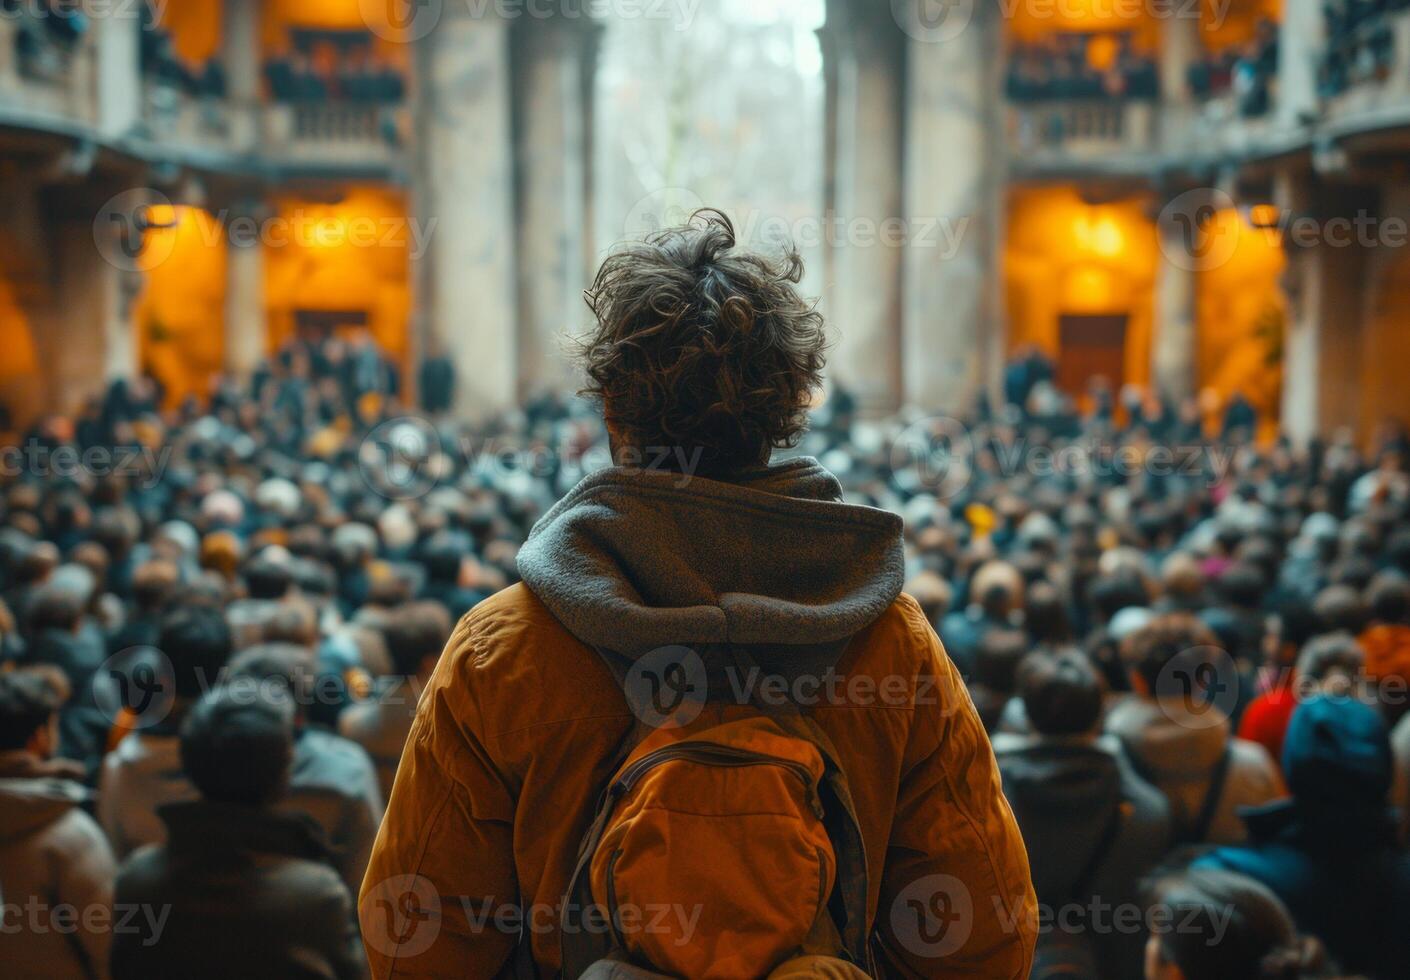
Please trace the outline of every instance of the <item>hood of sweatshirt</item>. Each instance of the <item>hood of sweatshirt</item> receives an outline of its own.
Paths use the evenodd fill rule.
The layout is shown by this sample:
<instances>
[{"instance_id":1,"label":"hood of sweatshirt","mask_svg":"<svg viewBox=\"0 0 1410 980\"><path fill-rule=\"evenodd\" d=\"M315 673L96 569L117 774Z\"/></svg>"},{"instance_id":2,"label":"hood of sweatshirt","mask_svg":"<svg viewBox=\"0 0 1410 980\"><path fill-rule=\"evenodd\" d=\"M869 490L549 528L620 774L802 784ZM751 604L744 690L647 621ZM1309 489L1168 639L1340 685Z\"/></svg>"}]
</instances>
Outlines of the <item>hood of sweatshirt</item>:
<instances>
[{"instance_id":1,"label":"hood of sweatshirt","mask_svg":"<svg viewBox=\"0 0 1410 980\"><path fill-rule=\"evenodd\" d=\"M48 826L90 799L91 793L80 784L68 779L45 777L33 778L0 778L0 841L14 840Z\"/></svg>"},{"instance_id":2,"label":"hood of sweatshirt","mask_svg":"<svg viewBox=\"0 0 1410 980\"><path fill-rule=\"evenodd\" d=\"M1165 698L1158 701L1132 697L1113 707L1107 719L1106 730L1119 738L1142 772L1164 785L1184 783L1204 784L1225 750L1231 736L1231 726L1223 716L1192 711L1180 698Z\"/></svg>"},{"instance_id":3,"label":"hood of sweatshirt","mask_svg":"<svg viewBox=\"0 0 1410 980\"><path fill-rule=\"evenodd\" d=\"M517 558L523 581L566 628L586 644L633 659L665 645L735 644L756 647L817 647L840 643L878 619L899 594L905 576L900 517L878 509L845 503L837 479L809 457L732 474L728 481L659 470L610 468L588 476L537 522Z\"/></svg>"}]
</instances>

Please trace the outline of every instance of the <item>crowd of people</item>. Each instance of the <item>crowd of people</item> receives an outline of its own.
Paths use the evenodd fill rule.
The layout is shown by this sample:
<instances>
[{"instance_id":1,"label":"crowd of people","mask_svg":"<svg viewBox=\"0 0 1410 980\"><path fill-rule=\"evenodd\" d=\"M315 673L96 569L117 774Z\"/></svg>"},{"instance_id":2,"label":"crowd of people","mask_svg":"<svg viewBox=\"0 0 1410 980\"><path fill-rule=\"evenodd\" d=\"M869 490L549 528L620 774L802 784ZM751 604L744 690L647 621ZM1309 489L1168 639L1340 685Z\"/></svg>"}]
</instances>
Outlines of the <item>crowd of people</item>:
<instances>
[{"instance_id":1,"label":"crowd of people","mask_svg":"<svg viewBox=\"0 0 1410 980\"><path fill-rule=\"evenodd\" d=\"M610 462L602 422L587 403L548 395L484 428L465 428L441 412L413 417L387 384L359 387L343 351L298 342L264 367L251 384L221 383L208 403L163 412L149 384L120 385L78 418L46 417L16 439L0 480L0 869L7 928L0 930L0 961L29 977L199 977L213 961L272 977L294 956L312 957L332 977L365 970L353 906L422 690L461 615L520 577L515 558L535 521L586 474ZM1131 388L1080 415L1036 352L1009 370L1004 405L981 406L962 422L908 414L881 422L859 417L844 391L825 402L796 452L817 457L843 484L847 497L903 516L906 587L937 631L990 734L1002 782L1025 842L1043 918L1035 976L1185 978L1400 977L1409 958L1410 861L1404 850L1410 758L1410 484L1405 433L1387 429L1367 454L1346 434L1306 447L1255 443L1247 418L1216 432L1195 410ZM1119 928L1101 910L1159 907L1186 912L1190 929ZM76 930L55 926L61 908L162 910Z\"/></svg>"},{"instance_id":2,"label":"crowd of people","mask_svg":"<svg viewBox=\"0 0 1410 980\"><path fill-rule=\"evenodd\" d=\"M1367 81L1384 80L1392 71L1395 58L1395 37L1390 19L1410 6L1404 0L1327 0L1322 4L1326 27L1326 42L1318 77L1319 94L1324 98L1336 97L1353 84Z\"/></svg>"},{"instance_id":3,"label":"crowd of people","mask_svg":"<svg viewBox=\"0 0 1410 980\"><path fill-rule=\"evenodd\" d=\"M1015 45L1010 51L1006 91L1009 98L1016 102L1122 99L1153 100L1159 98L1159 76L1154 56L1137 50L1129 33L1097 34L1054 32L1038 42ZM1110 48L1109 56L1094 58L1094 50L1100 46Z\"/></svg>"},{"instance_id":4,"label":"crowd of people","mask_svg":"<svg viewBox=\"0 0 1410 980\"><path fill-rule=\"evenodd\" d=\"M296 38L289 51L265 62L265 75L272 98L282 102L324 102L333 100L356 103L389 104L400 102L405 97L405 78L400 70L386 61L368 37L360 36L343 43L326 38Z\"/></svg>"},{"instance_id":5,"label":"crowd of people","mask_svg":"<svg viewBox=\"0 0 1410 980\"><path fill-rule=\"evenodd\" d=\"M1279 29L1275 22L1262 18L1255 26L1253 37L1245 43L1207 52L1187 68L1187 83L1192 94L1200 100L1232 93L1240 116L1257 118L1267 112L1275 92L1278 72Z\"/></svg>"}]
</instances>

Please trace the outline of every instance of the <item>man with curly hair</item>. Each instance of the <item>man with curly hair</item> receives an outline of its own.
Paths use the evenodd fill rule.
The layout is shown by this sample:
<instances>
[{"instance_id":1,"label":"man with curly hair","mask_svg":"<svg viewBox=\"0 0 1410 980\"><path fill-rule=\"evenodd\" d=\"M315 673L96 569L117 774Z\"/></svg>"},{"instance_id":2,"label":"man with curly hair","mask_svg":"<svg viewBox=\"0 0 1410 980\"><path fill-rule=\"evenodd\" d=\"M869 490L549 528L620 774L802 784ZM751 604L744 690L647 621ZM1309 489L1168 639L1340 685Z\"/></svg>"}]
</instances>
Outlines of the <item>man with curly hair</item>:
<instances>
[{"instance_id":1,"label":"man with curly hair","mask_svg":"<svg viewBox=\"0 0 1410 980\"><path fill-rule=\"evenodd\" d=\"M614 852L606 873L606 941L639 967L662 966L642 952L653 928L669 930L704 976L821 975L796 964L842 943L851 969L912 976L1027 977L1038 917L1024 847L1002 789L989 742L959 677L919 605L901 592L904 568L900 518L843 501L839 482L811 458L771 461L772 450L796 443L821 380L826 342L822 317L796 292L802 269L796 252L772 259L737 247L733 226L721 213L704 210L683 226L622 248L606 260L587 295L597 326L580 346L590 394L601 401L616 465L588 476L541 519L517 557L523 581L482 602L459 623L421 699L359 902L372 970L379 977L584 975L564 952L592 917L575 922L570 886L602 799L612 801L634 784L613 775L636 744L690 717L674 713L698 694L701 719L764 700L819 731L832 778L846 783L855 835L830 855L805 844L806 811L784 819L766 801L731 798L758 774L734 769L718 798L694 797L693 832L666 821L655 838ZM635 917L612 903L615 885L634 891ZM666 766L660 791L668 802L675 775ZM761 947L779 953L774 961L747 958ZM823 820L823 796L807 797ZM796 925L801 942L779 939Z\"/></svg>"}]
</instances>

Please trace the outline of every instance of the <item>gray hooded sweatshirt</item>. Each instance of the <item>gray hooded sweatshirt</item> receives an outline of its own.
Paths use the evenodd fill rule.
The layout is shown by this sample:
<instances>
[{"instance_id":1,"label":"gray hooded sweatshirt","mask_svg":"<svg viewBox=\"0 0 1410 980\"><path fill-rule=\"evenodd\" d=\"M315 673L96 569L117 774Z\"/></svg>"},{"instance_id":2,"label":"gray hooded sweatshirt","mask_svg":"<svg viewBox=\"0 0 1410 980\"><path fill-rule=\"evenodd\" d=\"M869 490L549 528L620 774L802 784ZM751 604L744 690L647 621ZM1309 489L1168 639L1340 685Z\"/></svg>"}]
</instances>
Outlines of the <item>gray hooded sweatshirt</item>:
<instances>
[{"instance_id":1,"label":"gray hooded sweatshirt","mask_svg":"<svg viewBox=\"0 0 1410 980\"><path fill-rule=\"evenodd\" d=\"M849 638L879 618L900 593L905 573L900 518L886 511L842 502L841 485L815 460L805 457L729 474L729 482L672 472L613 467L587 476L538 521L518 555L518 568L526 584L565 627L583 642L631 661L663 645L735 644L777 653L770 662L805 649L835 657Z\"/></svg>"}]
</instances>

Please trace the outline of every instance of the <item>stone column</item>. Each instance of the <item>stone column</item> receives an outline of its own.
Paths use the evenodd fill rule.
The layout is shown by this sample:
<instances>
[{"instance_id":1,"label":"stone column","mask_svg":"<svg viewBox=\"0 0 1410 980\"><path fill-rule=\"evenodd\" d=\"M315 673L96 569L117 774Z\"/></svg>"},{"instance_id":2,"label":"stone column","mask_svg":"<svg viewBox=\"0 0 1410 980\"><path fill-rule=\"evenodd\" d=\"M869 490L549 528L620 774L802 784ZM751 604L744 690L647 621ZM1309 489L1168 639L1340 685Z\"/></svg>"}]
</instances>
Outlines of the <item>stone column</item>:
<instances>
[{"instance_id":1,"label":"stone column","mask_svg":"<svg viewBox=\"0 0 1410 980\"><path fill-rule=\"evenodd\" d=\"M456 414L478 420L515 405L517 394L515 237L508 22L489 5L481 13L465 5L447 4L438 25L417 43L419 152L414 197L417 216L430 233L428 248L414 270L421 303L427 312L428 349L445 350L456 369Z\"/></svg>"},{"instance_id":2,"label":"stone column","mask_svg":"<svg viewBox=\"0 0 1410 980\"><path fill-rule=\"evenodd\" d=\"M1327 435L1337 425L1358 423L1360 413L1365 290L1366 252L1360 245L1327 241L1316 235L1305 244L1285 243L1289 256L1282 284L1288 307L1285 343L1281 422L1285 431L1300 444L1317 435ZM1326 185L1312 186L1311 179L1283 172L1274 181L1274 204L1294 214L1351 215L1370 202L1354 188L1334 189ZM1298 236L1297 224L1292 225L1292 235Z\"/></svg>"},{"instance_id":3,"label":"stone column","mask_svg":"<svg viewBox=\"0 0 1410 980\"><path fill-rule=\"evenodd\" d=\"M117 4L109 16L92 18L95 57L96 127L103 137L121 137L127 135L140 120L144 95L140 69L140 51L141 29L135 4L128 9Z\"/></svg>"},{"instance_id":4,"label":"stone column","mask_svg":"<svg viewBox=\"0 0 1410 980\"><path fill-rule=\"evenodd\" d=\"M1002 204L1002 153L998 144L997 31L983 4L963 23L953 19L963 10L958 4L944 21L923 20L925 0L915 0L909 18L901 17L908 40L905 169L905 210L908 234L904 262L902 349L905 402L924 408L958 411L968 408L987 382L988 361L1002 350L999 280Z\"/></svg>"},{"instance_id":5,"label":"stone column","mask_svg":"<svg viewBox=\"0 0 1410 980\"><path fill-rule=\"evenodd\" d=\"M1322 0L1286 0L1283 6L1283 21L1279 36L1278 82L1275 112L1278 123L1285 126L1297 124L1316 115L1319 105L1317 93L1317 71L1322 59L1325 27Z\"/></svg>"},{"instance_id":6,"label":"stone column","mask_svg":"<svg viewBox=\"0 0 1410 980\"><path fill-rule=\"evenodd\" d=\"M518 382L521 396L547 389L562 390L572 384L570 364L565 354L565 337L579 333L588 314L581 294L586 285L588 128L585 66L593 27L580 18L522 19L515 28L515 85L519 124L518 169L522 193L518 229L518 273L519 327Z\"/></svg>"},{"instance_id":7,"label":"stone column","mask_svg":"<svg viewBox=\"0 0 1410 980\"><path fill-rule=\"evenodd\" d=\"M137 369L138 344L131 317L131 305L141 287L143 277L136 262L127 262L124 253L112 250L110 241L99 239L110 231L90 221L64 219L54 223L54 286L51 303L35 326L36 352L44 371L50 409L68 414L78 411L89 398L101 394L111 380L133 377Z\"/></svg>"},{"instance_id":8,"label":"stone column","mask_svg":"<svg viewBox=\"0 0 1410 980\"><path fill-rule=\"evenodd\" d=\"M1151 347L1151 382L1156 391L1178 403L1194 393L1197 334L1196 309L1196 261L1190 254L1183 226L1170 215L1163 213L1163 220L1157 222L1160 255L1156 278L1154 335Z\"/></svg>"},{"instance_id":9,"label":"stone column","mask_svg":"<svg viewBox=\"0 0 1410 980\"><path fill-rule=\"evenodd\" d=\"M238 151L254 150L259 129L257 116L261 100L262 34L263 0L227 0L222 5L221 56L226 78L226 101L230 115L232 148Z\"/></svg>"},{"instance_id":10,"label":"stone column","mask_svg":"<svg viewBox=\"0 0 1410 980\"><path fill-rule=\"evenodd\" d=\"M1161 23L1160 48L1158 67L1162 101L1168 105L1187 105L1192 99L1188 81L1188 69L1202 54L1198 13L1201 8L1196 4L1171 6Z\"/></svg>"},{"instance_id":11,"label":"stone column","mask_svg":"<svg viewBox=\"0 0 1410 980\"><path fill-rule=\"evenodd\" d=\"M265 356L267 341L263 244L258 235L228 234L226 246L226 289L224 309L224 370L231 376L242 381L247 380ZM242 217L257 217L256 208L247 206L234 213ZM244 229L249 223L242 221L238 227Z\"/></svg>"},{"instance_id":12,"label":"stone column","mask_svg":"<svg viewBox=\"0 0 1410 980\"><path fill-rule=\"evenodd\" d=\"M864 413L890 412L898 406L901 395L901 277L905 224L902 218L902 96L905 48L903 35L887 4L837 1L829 5L829 18L838 18L838 79L834 169L836 212L831 223L834 280L832 324L836 340L829 367L835 381L853 392Z\"/></svg>"}]
</instances>

